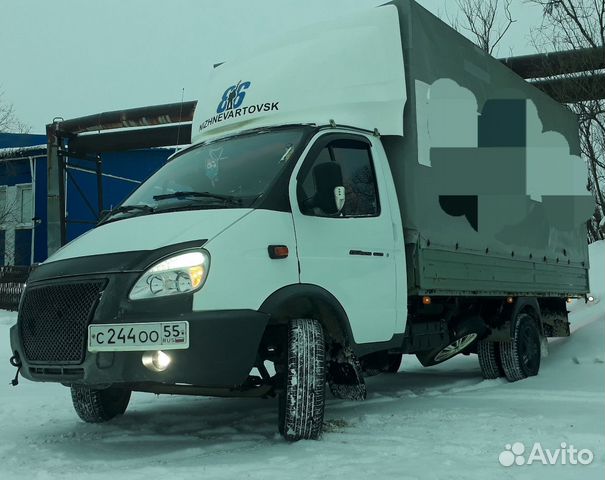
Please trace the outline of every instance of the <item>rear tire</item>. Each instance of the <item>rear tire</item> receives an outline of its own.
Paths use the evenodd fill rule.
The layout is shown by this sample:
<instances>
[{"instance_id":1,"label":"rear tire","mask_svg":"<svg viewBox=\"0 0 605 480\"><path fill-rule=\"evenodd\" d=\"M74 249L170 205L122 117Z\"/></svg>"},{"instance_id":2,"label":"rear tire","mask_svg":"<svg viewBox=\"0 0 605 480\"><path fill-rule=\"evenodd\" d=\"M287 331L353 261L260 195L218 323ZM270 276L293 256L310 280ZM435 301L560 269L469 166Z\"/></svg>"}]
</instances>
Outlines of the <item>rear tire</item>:
<instances>
[{"instance_id":1,"label":"rear tire","mask_svg":"<svg viewBox=\"0 0 605 480\"><path fill-rule=\"evenodd\" d=\"M537 324L534 318L525 313L521 313L516 317L511 340L506 342L499 342L499 350L502 362L503 371L507 379L512 382L524 379L538 374L541 358L541 335Z\"/></svg>"},{"instance_id":2,"label":"rear tire","mask_svg":"<svg viewBox=\"0 0 605 480\"><path fill-rule=\"evenodd\" d=\"M124 414L129 403L131 395L131 390L114 387L101 390L96 390L82 386L71 386L71 392L72 402L75 410L79 417L84 421L88 423L100 423L108 421L117 416Z\"/></svg>"},{"instance_id":3,"label":"rear tire","mask_svg":"<svg viewBox=\"0 0 605 480\"><path fill-rule=\"evenodd\" d=\"M497 342L492 342L485 340L480 340L477 345L477 353L482 374L485 379L495 379L504 376L502 365L500 358L499 347Z\"/></svg>"},{"instance_id":4,"label":"rear tire","mask_svg":"<svg viewBox=\"0 0 605 480\"><path fill-rule=\"evenodd\" d=\"M287 363L285 374L285 387L279 398L279 430L286 440L295 441L302 439L318 439L322 431L325 403L325 385L326 381L325 364L325 343L323 330L321 324L315 319L295 319L290 321L288 330Z\"/></svg>"}]
</instances>

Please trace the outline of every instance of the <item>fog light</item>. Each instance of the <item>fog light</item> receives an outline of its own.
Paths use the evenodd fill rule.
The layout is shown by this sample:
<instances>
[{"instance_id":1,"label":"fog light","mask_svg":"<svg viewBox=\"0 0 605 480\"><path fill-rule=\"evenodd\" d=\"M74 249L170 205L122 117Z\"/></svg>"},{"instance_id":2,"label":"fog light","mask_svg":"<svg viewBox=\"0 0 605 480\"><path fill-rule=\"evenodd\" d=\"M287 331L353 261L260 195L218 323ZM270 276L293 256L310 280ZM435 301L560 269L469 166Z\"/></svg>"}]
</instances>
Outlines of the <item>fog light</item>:
<instances>
[{"instance_id":1,"label":"fog light","mask_svg":"<svg viewBox=\"0 0 605 480\"><path fill-rule=\"evenodd\" d=\"M166 370L169 366L171 362L171 357L162 351L148 351L143 354L142 358L142 362L145 367L152 371L157 372L162 372Z\"/></svg>"},{"instance_id":2,"label":"fog light","mask_svg":"<svg viewBox=\"0 0 605 480\"><path fill-rule=\"evenodd\" d=\"M590 302L594 302L595 299L593 295L588 295L587 297L587 301Z\"/></svg>"}]
</instances>

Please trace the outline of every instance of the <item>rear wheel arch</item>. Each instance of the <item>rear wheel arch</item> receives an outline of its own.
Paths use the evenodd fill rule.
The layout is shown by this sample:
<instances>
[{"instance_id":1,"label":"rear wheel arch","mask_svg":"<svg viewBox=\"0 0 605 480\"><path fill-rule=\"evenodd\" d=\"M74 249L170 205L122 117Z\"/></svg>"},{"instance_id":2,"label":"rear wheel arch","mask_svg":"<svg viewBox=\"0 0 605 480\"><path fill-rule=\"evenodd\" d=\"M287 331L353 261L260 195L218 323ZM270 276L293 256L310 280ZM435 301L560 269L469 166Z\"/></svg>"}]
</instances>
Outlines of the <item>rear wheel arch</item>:
<instances>
[{"instance_id":1,"label":"rear wheel arch","mask_svg":"<svg viewBox=\"0 0 605 480\"><path fill-rule=\"evenodd\" d=\"M537 298L533 297L520 297L515 304L512 312L509 318L510 320L510 333L512 338L515 327L516 319L522 314L526 314L533 318L541 335L543 335L544 331L541 315L541 310Z\"/></svg>"}]
</instances>

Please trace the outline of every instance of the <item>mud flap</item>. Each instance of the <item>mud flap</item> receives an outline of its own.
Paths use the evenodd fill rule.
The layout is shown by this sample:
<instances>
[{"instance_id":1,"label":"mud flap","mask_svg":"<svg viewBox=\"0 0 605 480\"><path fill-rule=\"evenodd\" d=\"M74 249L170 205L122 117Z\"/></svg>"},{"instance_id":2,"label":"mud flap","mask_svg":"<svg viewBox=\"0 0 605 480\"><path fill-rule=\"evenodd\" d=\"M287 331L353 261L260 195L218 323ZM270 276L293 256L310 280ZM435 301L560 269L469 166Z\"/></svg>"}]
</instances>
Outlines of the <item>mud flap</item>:
<instances>
[{"instance_id":1,"label":"mud flap","mask_svg":"<svg viewBox=\"0 0 605 480\"><path fill-rule=\"evenodd\" d=\"M334 397L342 399L355 400L365 400L367 396L367 390L360 363L358 359L349 346L339 349L329 362L328 373L328 382L330 390Z\"/></svg>"},{"instance_id":2,"label":"mud flap","mask_svg":"<svg viewBox=\"0 0 605 480\"><path fill-rule=\"evenodd\" d=\"M545 358L548 357L549 353L548 340L546 336L542 335L541 336L541 343L540 347L541 353L541 358Z\"/></svg>"},{"instance_id":3,"label":"mud flap","mask_svg":"<svg viewBox=\"0 0 605 480\"><path fill-rule=\"evenodd\" d=\"M554 318L544 315L542 317L543 323L544 333L546 337L569 337L571 334L570 329L570 325L569 321L565 318Z\"/></svg>"}]
</instances>

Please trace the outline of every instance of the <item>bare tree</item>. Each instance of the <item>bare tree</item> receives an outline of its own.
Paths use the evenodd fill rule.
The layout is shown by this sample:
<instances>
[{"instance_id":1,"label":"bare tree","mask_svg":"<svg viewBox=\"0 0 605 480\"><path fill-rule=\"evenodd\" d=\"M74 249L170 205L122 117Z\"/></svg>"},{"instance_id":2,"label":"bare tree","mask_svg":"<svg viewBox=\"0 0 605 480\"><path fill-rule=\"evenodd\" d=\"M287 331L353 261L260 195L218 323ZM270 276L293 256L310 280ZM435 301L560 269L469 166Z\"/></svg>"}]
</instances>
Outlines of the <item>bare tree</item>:
<instances>
[{"instance_id":1,"label":"bare tree","mask_svg":"<svg viewBox=\"0 0 605 480\"><path fill-rule=\"evenodd\" d=\"M12 104L3 100L4 93L0 91L0 133L8 132L13 133L28 133L31 128L19 120L16 115Z\"/></svg>"},{"instance_id":2,"label":"bare tree","mask_svg":"<svg viewBox=\"0 0 605 480\"><path fill-rule=\"evenodd\" d=\"M583 48L598 48L603 52L602 57L605 62L605 2L601 0L526 0L527 3L537 4L543 8L544 15L541 25L532 30L532 41L538 51L553 50L575 50ZM605 238L605 228L603 220L605 216L605 99L599 99L597 92L586 92L581 92L591 100L570 104L569 108L577 114L579 119L581 149L589 171L588 186L595 198L596 206L594 216L588 224L589 240L593 241ZM599 72L590 69L585 73L571 77L593 76ZM563 88L581 88L579 84L574 83Z\"/></svg>"},{"instance_id":3,"label":"bare tree","mask_svg":"<svg viewBox=\"0 0 605 480\"><path fill-rule=\"evenodd\" d=\"M512 0L456 0L457 5L461 13L461 15L449 20L451 25L458 31L465 31L471 34L473 38L471 38L479 47L490 54L494 53L499 44L515 21L512 17L510 9Z\"/></svg>"}]
</instances>

